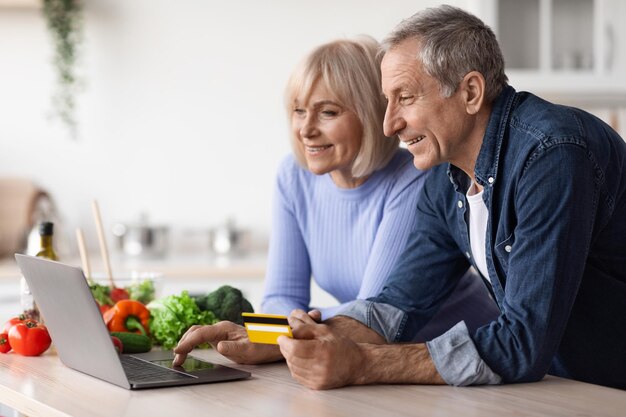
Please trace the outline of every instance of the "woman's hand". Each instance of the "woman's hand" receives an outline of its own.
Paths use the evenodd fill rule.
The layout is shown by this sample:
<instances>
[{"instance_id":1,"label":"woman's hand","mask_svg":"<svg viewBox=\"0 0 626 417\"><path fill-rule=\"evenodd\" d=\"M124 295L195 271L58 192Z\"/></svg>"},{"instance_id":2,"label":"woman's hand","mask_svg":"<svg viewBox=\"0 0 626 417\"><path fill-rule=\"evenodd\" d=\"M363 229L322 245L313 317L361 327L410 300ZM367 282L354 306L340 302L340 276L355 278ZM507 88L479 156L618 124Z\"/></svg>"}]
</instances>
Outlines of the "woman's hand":
<instances>
[{"instance_id":1,"label":"woman's hand","mask_svg":"<svg viewBox=\"0 0 626 417\"><path fill-rule=\"evenodd\" d=\"M178 366L183 364L189 352L197 346L204 343L210 343L219 353L233 361L242 364L256 364L276 361L283 358L277 345L256 344L249 341L245 328L229 321L222 321L214 325L198 326L200 325L193 326L183 335L178 344L173 350L175 354L173 365Z\"/></svg>"}]
</instances>

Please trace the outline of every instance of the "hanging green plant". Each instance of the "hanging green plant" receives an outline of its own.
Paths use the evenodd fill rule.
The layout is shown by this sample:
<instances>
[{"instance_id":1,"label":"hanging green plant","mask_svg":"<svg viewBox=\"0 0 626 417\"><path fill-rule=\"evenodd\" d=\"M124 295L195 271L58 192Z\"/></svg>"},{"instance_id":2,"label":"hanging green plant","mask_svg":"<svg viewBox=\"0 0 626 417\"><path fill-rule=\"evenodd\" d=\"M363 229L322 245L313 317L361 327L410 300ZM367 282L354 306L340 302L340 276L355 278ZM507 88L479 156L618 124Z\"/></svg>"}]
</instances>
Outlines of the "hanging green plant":
<instances>
[{"instance_id":1,"label":"hanging green plant","mask_svg":"<svg viewBox=\"0 0 626 417\"><path fill-rule=\"evenodd\" d=\"M54 54L53 63L56 71L57 81L57 86L52 98L53 116L59 119L64 124L72 138L77 138L76 95L81 87L76 72L76 66L78 54L78 47L82 39L82 3L78 0L43 0L43 14L54 43Z\"/></svg>"}]
</instances>

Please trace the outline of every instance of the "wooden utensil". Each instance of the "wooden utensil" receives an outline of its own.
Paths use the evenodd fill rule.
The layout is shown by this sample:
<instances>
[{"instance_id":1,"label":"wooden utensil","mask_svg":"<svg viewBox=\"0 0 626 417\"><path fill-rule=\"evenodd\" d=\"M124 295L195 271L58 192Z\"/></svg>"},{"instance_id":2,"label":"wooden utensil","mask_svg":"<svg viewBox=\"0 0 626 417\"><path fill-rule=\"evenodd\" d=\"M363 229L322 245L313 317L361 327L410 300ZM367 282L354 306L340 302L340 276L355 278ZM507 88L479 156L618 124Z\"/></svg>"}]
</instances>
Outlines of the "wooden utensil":
<instances>
[{"instance_id":1,"label":"wooden utensil","mask_svg":"<svg viewBox=\"0 0 626 417\"><path fill-rule=\"evenodd\" d=\"M91 272L90 265L84 239L84 236L81 228L76 228L76 234L82 266L85 276L89 282L91 280Z\"/></svg>"},{"instance_id":2,"label":"wooden utensil","mask_svg":"<svg viewBox=\"0 0 626 417\"><path fill-rule=\"evenodd\" d=\"M92 209L96 226L100 247L101 255L103 259L108 277L110 281L111 288L116 288L110 264L107 246L102 224L99 207L97 200L93 200L92 205Z\"/></svg>"}]
</instances>

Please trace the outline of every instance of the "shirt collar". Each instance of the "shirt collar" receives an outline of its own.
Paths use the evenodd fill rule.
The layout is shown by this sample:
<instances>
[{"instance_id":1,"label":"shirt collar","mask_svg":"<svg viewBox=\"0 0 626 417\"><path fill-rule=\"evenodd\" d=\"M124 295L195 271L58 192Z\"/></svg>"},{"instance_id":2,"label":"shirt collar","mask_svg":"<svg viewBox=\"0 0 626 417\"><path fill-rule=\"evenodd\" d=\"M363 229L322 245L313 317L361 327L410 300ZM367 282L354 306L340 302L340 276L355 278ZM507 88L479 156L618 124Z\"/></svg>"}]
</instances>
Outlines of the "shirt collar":
<instances>
[{"instance_id":1,"label":"shirt collar","mask_svg":"<svg viewBox=\"0 0 626 417\"><path fill-rule=\"evenodd\" d=\"M498 96L493 104L490 116L481 147L475 166L475 174L477 181L480 185L493 185L497 179L498 166L500 155L500 151L510 112L517 96L514 87L506 86ZM456 190L465 193L469 187L471 181L465 173L454 165L449 164L447 173Z\"/></svg>"}]
</instances>

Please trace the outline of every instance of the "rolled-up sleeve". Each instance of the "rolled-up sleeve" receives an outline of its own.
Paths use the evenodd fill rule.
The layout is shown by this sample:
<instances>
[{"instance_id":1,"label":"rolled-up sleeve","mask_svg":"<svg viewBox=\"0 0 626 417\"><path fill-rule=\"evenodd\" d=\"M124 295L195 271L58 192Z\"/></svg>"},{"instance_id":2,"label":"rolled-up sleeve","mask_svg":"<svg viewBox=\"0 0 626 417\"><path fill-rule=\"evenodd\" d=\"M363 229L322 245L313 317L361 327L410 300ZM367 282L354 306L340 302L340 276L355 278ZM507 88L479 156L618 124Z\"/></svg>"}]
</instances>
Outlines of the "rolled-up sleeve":
<instances>
[{"instance_id":1,"label":"rolled-up sleeve","mask_svg":"<svg viewBox=\"0 0 626 417\"><path fill-rule=\"evenodd\" d=\"M405 319L405 315L403 311L390 305L364 300L356 300L340 311L338 315L350 317L360 322L380 334L389 343L396 341Z\"/></svg>"},{"instance_id":2,"label":"rolled-up sleeve","mask_svg":"<svg viewBox=\"0 0 626 417\"><path fill-rule=\"evenodd\" d=\"M467 327L463 320L442 335L426 343L428 349L431 357L437 370L446 383L450 385L461 386L489 384L500 384L502 381L501 377L492 371L489 367L481 358L469 334Z\"/></svg>"},{"instance_id":3,"label":"rolled-up sleeve","mask_svg":"<svg viewBox=\"0 0 626 417\"><path fill-rule=\"evenodd\" d=\"M481 358L469 335L467 327L463 321L461 321L444 334L426 343L428 349L436 368L446 383L450 385L460 386L486 384L498 384L502 382L499 375L495 374ZM364 300L356 300L340 311L338 315L349 317L358 321L380 334L389 343L397 342L407 315L401 310L388 304L380 303Z\"/></svg>"}]
</instances>

